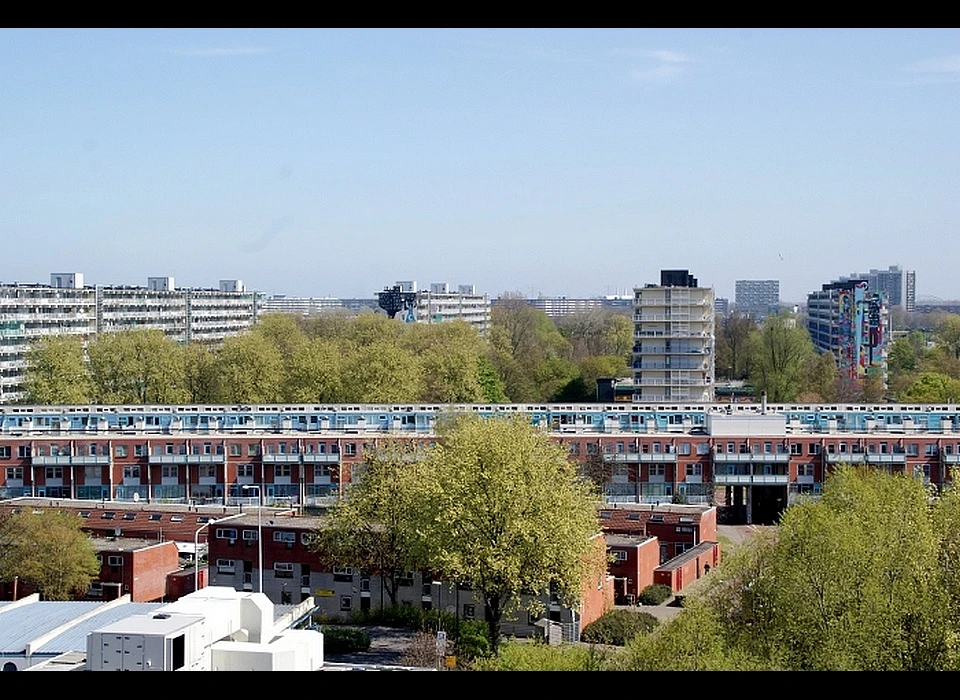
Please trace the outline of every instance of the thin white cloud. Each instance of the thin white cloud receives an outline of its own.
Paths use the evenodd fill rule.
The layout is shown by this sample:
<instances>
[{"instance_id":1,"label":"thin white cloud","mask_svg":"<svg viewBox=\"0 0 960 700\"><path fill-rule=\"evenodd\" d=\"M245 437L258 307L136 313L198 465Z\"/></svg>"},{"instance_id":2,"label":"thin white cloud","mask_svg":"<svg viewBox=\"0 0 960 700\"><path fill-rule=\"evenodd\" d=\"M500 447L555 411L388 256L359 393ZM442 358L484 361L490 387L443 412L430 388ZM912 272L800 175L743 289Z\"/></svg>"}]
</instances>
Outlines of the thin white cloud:
<instances>
[{"instance_id":1,"label":"thin white cloud","mask_svg":"<svg viewBox=\"0 0 960 700\"><path fill-rule=\"evenodd\" d=\"M674 79L684 72L685 68L683 64L691 62L692 58L687 54L677 51L660 49L662 50L651 50L637 51L621 50L616 53L647 59L655 64L650 66L642 68L634 68L630 73L634 79L641 80L666 82Z\"/></svg>"},{"instance_id":2,"label":"thin white cloud","mask_svg":"<svg viewBox=\"0 0 960 700\"><path fill-rule=\"evenodd\" d=\"M186 48L180 48L172 49L172 53L176 55L183 56L217 57L230 56L256 55L266 53L272 50L268 47L256 46L250 46L244 47L228 47L196 48L192 49Z\"/></svg>"},{"instance_id":3,"label":"thin white cloud","mask_svg":"<svg viewBox=\"0 0 960 700\"><path fill-rule=\"evenodd\" d=\"M960 55L951 55L917 62L906 66L904 70L910 72L937 73L960 73Z\"/></svg>"}]
</instances>

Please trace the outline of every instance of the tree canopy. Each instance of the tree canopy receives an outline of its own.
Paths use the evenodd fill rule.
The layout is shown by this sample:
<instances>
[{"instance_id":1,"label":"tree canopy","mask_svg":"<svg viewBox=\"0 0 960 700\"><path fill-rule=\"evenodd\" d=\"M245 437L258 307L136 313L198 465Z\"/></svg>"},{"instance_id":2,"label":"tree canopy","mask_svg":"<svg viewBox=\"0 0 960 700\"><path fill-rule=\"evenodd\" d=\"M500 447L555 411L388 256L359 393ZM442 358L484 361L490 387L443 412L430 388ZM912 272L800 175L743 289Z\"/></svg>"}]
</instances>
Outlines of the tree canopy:
<instances>
[{"instance_id":1,"label":"tree canopy","mask_svg":"<svg viewBox=\"0 0 960 700\"><path fill-rule=\"evenodd\" d=\"M81 520L76 514L46 510L41 513L25 511L8 515L0 523L0 581L12 581L16 576L21 581L34 586L45 600L69 600L75 593L85 591L100 569L92 542L81 529Z\"/></svg>"}]
</instances>

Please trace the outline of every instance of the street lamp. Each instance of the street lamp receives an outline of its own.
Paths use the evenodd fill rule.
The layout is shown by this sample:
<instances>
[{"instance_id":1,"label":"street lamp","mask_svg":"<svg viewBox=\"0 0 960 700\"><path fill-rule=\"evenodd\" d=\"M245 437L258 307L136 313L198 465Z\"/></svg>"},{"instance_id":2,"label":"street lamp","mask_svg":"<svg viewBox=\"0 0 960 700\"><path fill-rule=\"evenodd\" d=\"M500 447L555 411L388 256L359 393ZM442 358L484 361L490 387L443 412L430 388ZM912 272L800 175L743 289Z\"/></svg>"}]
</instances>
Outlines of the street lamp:
<instances>
[{"instance_id":1,"label":"street lamp","mask_svg":"<svg viewBox=\"0 0 960 700\"><path fill-rule=\"evenodd\" d=\"M195 565L194 580L194 591L199 590L199 575L199 561L198 540L200 532L211 525L229 520L240 516L241 512L236 514L233 514L220 519L208 521L195 531L194 542L194 560Z\"/></svg>"},{"instance_id":2,"label":"street lamp","mask_svg":"<svg viewBox=\"0 0 960 700\"><path fill-rule=\"evenodd\" d=\"M256 489L257 493L258 517L258 538L259 580L259 592L263 593L263 556L262 533L262 517L261 494L261 485L242 485L240 490L245 491Z\"/></svg>"}]
</instances>

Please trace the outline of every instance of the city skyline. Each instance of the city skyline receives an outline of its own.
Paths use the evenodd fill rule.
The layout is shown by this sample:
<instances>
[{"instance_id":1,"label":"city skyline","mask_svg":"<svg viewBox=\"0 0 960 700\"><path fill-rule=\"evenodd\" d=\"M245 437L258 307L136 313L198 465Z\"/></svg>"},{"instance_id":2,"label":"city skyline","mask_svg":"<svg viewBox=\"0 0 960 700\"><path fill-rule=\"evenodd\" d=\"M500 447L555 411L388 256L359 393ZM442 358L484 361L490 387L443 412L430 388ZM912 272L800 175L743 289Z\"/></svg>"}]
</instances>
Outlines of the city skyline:
<instances>
[{"instance_id":1,"label":"city skyline","mask_svg":"<svg viewBox=\"0 0 960 700\"><path fill-rule=\"evenodd\" d=\"M148 276L174 276L181 287L202 287L219 278L239 278L266 295L368 297L400 278L474 285L480 293L591 297L656 282L660 268L687 268L719 297L732 298L736 279L779 279L784 303L799 303L824 283L852 271L897 266L918 272L917 297L957 298L949 255L930 255L916 241L952 241L958 215L955 187L960 151L952 132L960 73L960 30L0 30L0 90L7 108L0 117L0 229L8 251L0 280L46 284L50 272L81 271L92 285L142 284Z\"/></svg>"}]
</instances>

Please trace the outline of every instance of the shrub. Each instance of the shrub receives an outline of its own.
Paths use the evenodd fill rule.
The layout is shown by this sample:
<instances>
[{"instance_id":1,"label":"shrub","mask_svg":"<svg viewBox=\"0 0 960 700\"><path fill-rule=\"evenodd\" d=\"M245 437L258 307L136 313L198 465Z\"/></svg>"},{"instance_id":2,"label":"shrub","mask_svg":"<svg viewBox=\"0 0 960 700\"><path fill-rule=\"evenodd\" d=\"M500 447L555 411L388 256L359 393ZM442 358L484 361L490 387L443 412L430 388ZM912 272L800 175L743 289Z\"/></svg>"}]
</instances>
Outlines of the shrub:
<instances>
[{"instance_id":1,"label":"shrub","mask_svg":"<svg viewBox=\"0 0 960 700\"><path fill-rule=\"evenodd\" d=\"M454 638L454 651L459 660L466 662L490 655L490 646L487 634L487 626L483 621L467 620L460 623Z\"/></svg>"},{"instance_id":2,"label":"shrub","mask_svg":"<svg viewBox=\"0 0 960 700\"><path fill-rule=\"evenodd\" d=\"M366 651L370 648L371 641L370 636L362 630L353 627L337 626L324 626L320 628L323 636L324 654L339 654Z\"/></svg>"},{"instance_id":3,"label":"shrub","mask_svg":"<svg viewBox=\"0 0 960 700\"><path fill-rule=\"evenodd\" d=\"M609 656L604 651L592 647L564 644L553 647L542 642L524 642L510 641L502 644L498 655L478 660L472 667L476 670L502 670L589 671L603 670Z\"/></svg>"},{"instance_id":4,"label":"shrub","mask_svg":"<svg viewBox=\"0 0 960 700\"><path fill-rule=\"evenodd\" d=\"M581 641L593 644L604 644L622 646L639 634L649 634L656 626L659 620L649 613L626 610L614 610L586 626L581 635Z\"/></svg>"},{"instance_id":5,"label":"shrub","mask_svg":"<svg viewBox=\"0 0 960 700\"><path fill-rule=\"evenodd\" d=\"M645 605L660 605L674 594L669 586L662 584L652 584L643 589L639 595L638 602Z\"/></svg>"}]
</instances>

